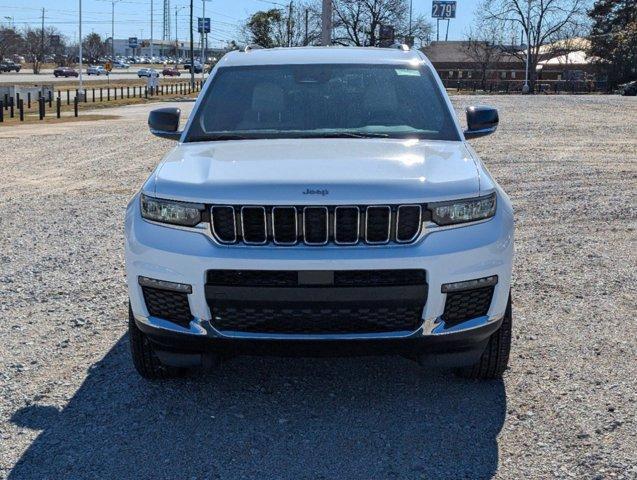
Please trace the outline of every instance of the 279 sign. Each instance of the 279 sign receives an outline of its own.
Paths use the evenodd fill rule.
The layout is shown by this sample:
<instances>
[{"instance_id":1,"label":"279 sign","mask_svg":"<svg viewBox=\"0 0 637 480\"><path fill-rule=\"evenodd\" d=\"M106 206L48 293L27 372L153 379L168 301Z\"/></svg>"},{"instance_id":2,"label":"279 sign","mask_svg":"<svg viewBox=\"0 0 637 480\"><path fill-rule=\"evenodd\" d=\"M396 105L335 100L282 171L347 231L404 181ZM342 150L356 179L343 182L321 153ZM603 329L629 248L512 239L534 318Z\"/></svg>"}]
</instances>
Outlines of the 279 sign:
<instances>
[{"instance_id":1,"label":"279 sign","mask_svg":"<svg viewBox=\"0 0 637 480\"><path fill-rule=\"evenodd\" d=\"M432 18L443 19L448 19L456 17L456 1L438 0L434 0L432 3Z\"/></svg>"}]
</instances>

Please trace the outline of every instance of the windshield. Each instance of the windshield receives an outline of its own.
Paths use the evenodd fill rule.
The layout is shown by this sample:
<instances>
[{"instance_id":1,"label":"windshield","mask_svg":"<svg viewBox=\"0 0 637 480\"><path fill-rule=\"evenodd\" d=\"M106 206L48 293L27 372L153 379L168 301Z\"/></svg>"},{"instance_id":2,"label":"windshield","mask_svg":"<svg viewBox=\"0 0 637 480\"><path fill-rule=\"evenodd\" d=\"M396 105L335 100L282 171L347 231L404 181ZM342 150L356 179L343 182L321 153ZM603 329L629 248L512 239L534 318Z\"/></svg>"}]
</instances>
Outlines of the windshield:
<instances>
[{"instance_id":1,"label":"windshield","mask_svg":"<svg viewBox=\"0 0 637 480\"><path fill-rule=\"evenodd\" d=\"M200 141L269 138L381 137L394 138L414 138L458 141L459 136L447 105L427 66L341 64L313 65L278 65L220 68L213 79L187 133L186 141Z\"/></svg>"}]
</instances>

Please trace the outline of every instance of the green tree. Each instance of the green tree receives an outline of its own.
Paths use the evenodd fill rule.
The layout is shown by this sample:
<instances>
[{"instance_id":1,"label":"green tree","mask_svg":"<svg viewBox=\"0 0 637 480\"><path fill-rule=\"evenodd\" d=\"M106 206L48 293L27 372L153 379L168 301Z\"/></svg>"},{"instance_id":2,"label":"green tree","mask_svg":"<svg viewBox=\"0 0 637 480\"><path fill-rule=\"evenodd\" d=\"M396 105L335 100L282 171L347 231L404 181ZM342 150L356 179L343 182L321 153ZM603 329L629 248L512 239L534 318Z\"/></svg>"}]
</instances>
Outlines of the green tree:
<instances>
[{"instance_id":1,"label":"green tree","mask_svg":"<svg viewBox=\"0 0 637 480\"><path fill-rule=\"evenodd\" d=\"M589 55L594 58L601 70L607 75L608 79L613 85L621 82L637 79L637 6L634 0L597 0L588 14L593 21L591 32Z\"/></svg>"},{"instance_id":2,"label":"green tree","mask_svg":"<svg viewBox=\"0 0 637 480\"><path fill-rule=\"evenodd\" d=\"M97 63L99 60L99 58L105 55L108 49L107 45L102 39L98 33L92 33L84 38L82 46L83 48L83 55L88 59L89 63Z\"/></svg>"},{"instance_id":3,"label":"green tree","mask_svg":"<svg viewBox=\"0 0 637 480\"><path fill-rule=\"evenodd\" d=\"M283 19L282 12L277 9L272 9L267 11L258 11L250 17L246 25L249 39L249 43L258 45L265 48L270 48L285 45L285 37L281 34Z\"/></svg>"}]
</instances>

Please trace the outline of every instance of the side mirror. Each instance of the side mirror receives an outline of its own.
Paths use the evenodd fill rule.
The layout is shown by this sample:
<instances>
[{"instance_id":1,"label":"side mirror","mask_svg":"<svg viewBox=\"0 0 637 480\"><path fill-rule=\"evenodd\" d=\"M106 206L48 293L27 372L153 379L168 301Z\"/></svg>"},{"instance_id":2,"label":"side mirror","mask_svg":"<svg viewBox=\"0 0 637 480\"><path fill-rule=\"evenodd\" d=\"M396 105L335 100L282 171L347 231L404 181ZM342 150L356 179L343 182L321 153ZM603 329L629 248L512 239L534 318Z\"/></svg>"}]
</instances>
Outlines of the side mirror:
<instances>
[{"instance_id":1,"label":"side mirror","mask_svg":"<svg viewBox=\"0 0 637 480\"><path fill-rule=\"evenodd\" d=\"M466 115L468 128L464 133L465 139L470 139L488 135L496 131L499 121L497 109L486 106L471 106L466 109Z\"/></svg>"},{"instance_id":2,"label":"side mirror","mask_svg":"<svg viewBox=\"0 0 637 480\"><path fill-rule=\"evenodd\" d=\"M148 119L148 123L151 133L159 137L175 140L179 140L182 132L178 131L181 112L179 108L162 108L151 111Z\"/></svg>"}]
</instances>

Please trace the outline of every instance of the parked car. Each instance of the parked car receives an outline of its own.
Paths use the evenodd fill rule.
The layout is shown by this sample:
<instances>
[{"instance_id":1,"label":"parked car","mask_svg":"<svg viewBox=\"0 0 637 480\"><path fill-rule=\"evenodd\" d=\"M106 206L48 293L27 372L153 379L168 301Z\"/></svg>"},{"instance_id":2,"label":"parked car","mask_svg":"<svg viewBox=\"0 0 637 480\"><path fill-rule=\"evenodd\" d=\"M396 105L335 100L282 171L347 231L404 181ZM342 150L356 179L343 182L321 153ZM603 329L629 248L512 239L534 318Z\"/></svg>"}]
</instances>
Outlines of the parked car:
<instances>
[{"instance_id":1,"label":"parked car","mask_svg":"<svg viewBox=\"0 0 637 480\"><path fill-rule=\"evenodd\" d=\"M10 72L12 71L19 72L21 68L21 65L12 61L6 60L2 62L0 62L0 73L5 72Z\"/></svg>"},{"instance_id":2,"label":"parked car","mask_svg":"<svg viewBox=\"0 0 637 480\"><path fill-rule=\"evenodd\" d=\"M102 66L89 66L87 69L87 75L98 75L96 76L105 75L109 75L109 72Z\"/></svg>"},{"instance_id":3,"label":"parked car","mask_svg":"<svg viewBox=\"0 0 637 480\"><path fill-rule=\"evenodd\" d=\"M139 78L146 77L150 77L151 73L153 69L147 68L143 68L139 70L138 70L137 74Z\"/></svg>"},{"instance_id":4,"label":"parked car","mask_svg":"<svg viewBox=\"0 0 637 480\"><path fill-rule=\"evenodd\" d=\"M621 95L626 96L637 96L637 80L625 83L618 86L618 90Z\"/></svg>"},{"instance_id":5,"label":"parked car","mask_svg":"<svg viewBox=\"0 0 637 480\"><path fill-rule=\"evenodd\" d=\"M62 66L54 69L53 73L56 78L59 77L78 77L79 75L78 71L70 67L66 67Z\"/></svg>"},{"instance_id":6,"label":"parked car","mask_svg":"<svg viewBox=\"0 0 637 480\"><path fill-rule=\"evenodd\" d=\"M510 296L513 250L513 214L511 202L467 142L497 131L498 110L484 106L467 108L467 130L463 131L441 81L429 60L418 50L386 48L294 49L229 52L201 93L184 130L180 130L180 109L164 108L151 112L148 121L152 134L180 142L169 151L128 204L125 220L125 253L128 291L130 346L135 367L144 378L163 378L180 373L185 366L211 366L226 355L271 353L300 354L402 354L428 367L444 365L456 368L460 375L483 379L500 377L506 368L511 344L512 310Z\"/></svg>"},{"instance_id":7,"label":"parked car","mask_svg":"<svg viewBox=\"0 0 637 480\"><path fill-rule=\"evenodd\" d=\"M162 74L165 78L165 76L179 76L181 75L180 71L176 68L166 67L162 70Z\"/></svg>"},{"instance_id":8,"label":"parked car","mask_svg":"<svg viewBox=\"0 0 637 480\"><path fill-rule=\"evenodd\" d=\"M130 68L130 66L129 64L122 61L116 61L112 63L113 67L113 68L126 69Z\"/></svg>"},{"instance_id":9,"label":"parked car","mask_svg":"<svg viewBox=\"0 0 637 480\"><path fill-rule=\"evenodd\" d=\"M194 73L201 73L202 71L202 67L201 63L197 62L195 62L194 65ZM191 66L190 62L186 62L184 65L184 69L190 72L191 68Z\"/></svg>"}]
</instances>

